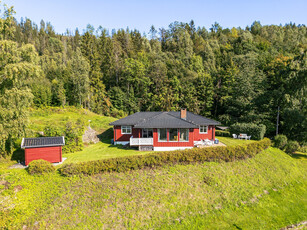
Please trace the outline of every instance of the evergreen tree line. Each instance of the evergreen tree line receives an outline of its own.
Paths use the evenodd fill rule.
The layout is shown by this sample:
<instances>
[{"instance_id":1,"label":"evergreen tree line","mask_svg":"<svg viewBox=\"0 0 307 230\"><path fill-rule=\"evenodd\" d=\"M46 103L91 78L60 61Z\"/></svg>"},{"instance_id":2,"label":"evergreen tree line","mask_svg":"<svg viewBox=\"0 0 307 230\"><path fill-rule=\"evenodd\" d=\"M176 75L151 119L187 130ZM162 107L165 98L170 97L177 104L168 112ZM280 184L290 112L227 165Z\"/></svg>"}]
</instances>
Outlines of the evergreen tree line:
<instances>
[{"instance_id":1,"label":"evergreen tree line","mask_svg":"<svg viewBox=\"0 0 307 230\"><path fill-rule=\"evenodd\" d=\"M193 21L187 23L173 22L166 28L156 29L153 25L147 34L142 34L137 30L121 29L110 32L101 27L96 29L90 25L81 33L77 28L74 32L67 31L64 35L56 33L52 25L43 21L38 26L28 18L19 22L13 16L13 8L5 7L0 24L0 99L2 110L0 114L0 130L7 130L4 123L16 116L16 129L16 134L5 133L6 137L20 135L24 129L23 122L27 106L60 106L71 105L83 107L99 114L114 116L121 116L139 111L166 111L186 108L192 112L219 120L225 125L230 125L236 122L249 122L266 125L268 136L275 136L278 112L279 114L279 133L284 133L291 139L307 141L307 111L306 107L307 67L306 55L307 47L307 33L306 26L293 24L263 26L257 21L245 28L222 28L218 23L214 23L211 28L200 27L196 28ZM19 117L15 114L7 115L13 111L13 106L17 111L25 108ZM19 101L15 97L23 97Z\"/></svg>"}]
</instances>

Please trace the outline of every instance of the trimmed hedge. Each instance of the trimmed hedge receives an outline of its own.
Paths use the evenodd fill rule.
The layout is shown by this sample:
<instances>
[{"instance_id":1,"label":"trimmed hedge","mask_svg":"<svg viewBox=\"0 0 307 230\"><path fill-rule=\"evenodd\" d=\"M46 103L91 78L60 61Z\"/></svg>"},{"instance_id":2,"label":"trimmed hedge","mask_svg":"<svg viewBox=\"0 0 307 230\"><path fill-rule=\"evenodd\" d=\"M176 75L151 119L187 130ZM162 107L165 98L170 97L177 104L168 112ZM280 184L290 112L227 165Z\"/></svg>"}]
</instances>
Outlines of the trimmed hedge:
<instances>
[{"instance_id":1,"label":"trimmed hedge","mask_svg":"<svg viewBox=\"0 0 307 230\"><path fill-rule=\"evenodd\" d=\"M218 136L227 137L231 137L231 135L229 131L217 130L215 130L215 135Z\"/></svg>"},{"instance_id":2,"label":"trimmed hedge","mask_svg":"<svg viewBox=\"0 0 307 230\"><path fill-rule=\"evenodd\" d=\"M271 141L266 138L260 141L242 145L223 147L225 146L206 148L197 148L167 152L156 152L148 155L132 156L91 161L65 165L59 169L60 173L65 176L80 175L82 174L89 175L106 172L123 172L131 170L140 169L148 167L152 168L158 166L170 164L187 164L195 162L218 161L223 161L227 162L249 158L254 156L271 145Z\"/></svg>"},{"instance_id":3,"label":"trimmed hedge","mask_svg":"<svg viewBox=\"0 0 307 230\"><path fill-rule=\"evenodd\" d=\"M31 162L30 162L28 166L28 170L29 174L33 175L34 174L42 174L51 172L55 171L55 167L49 162L45 160L35 160Z\"/></svg>"},{"instance_id":4,"label":"trimmed hedge","mask_svg":"<svg viewBox=\"0 0 307 230\"><path fill-rule=\"evenodd\" d=\"M236 123L230 126L230 133L233 134L237 134L244 133L251 137L251 139L256 140L262 140L266 131L266 126L262 124L258 125L257 125L253 123Z\"/></svg>"}]
</instances>

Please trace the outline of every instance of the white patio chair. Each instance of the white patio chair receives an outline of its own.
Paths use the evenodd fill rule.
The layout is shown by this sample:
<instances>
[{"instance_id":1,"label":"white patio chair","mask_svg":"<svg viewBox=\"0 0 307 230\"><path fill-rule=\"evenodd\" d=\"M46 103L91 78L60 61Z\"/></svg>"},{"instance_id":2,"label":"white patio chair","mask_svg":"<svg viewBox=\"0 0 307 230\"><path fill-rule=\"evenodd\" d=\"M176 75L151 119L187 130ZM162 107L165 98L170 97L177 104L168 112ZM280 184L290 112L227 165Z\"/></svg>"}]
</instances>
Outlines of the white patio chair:
<instances>
[{"instance_id":1,"label":"white patio chair","mask_svg":"<svg viewBox=\"0 0 307 230\"><path fill-rule=\"evenodd\" d=\"M236 139L238 138L236 134L232 134L233 138Z\"/></svg>"},{"instance_id":2,"label":"white patio chair","mask_svg":"<svg viewBox=\"0 0 307 230\"><path fill-rule=\"evenodd\" d=\"M194 146L199 146L204 145L204 142L201 140L197 141L194 141Z\"/></svg>"},{"instance_id":3,"label":"white patio chair","mask_svg":"<svg viewBox=\"0 0 307 230\"><path fill-rule=\"evenodd\" d=\"M247 136L247 140L251 140L251 136Z\"/></svg>"},{"instance_id":4,"label":"white patio chair","mask_svg":"<svg viewBox=\"0 0 307 230\"><path fill-rule=\"evenodd\" d=\"M204 140L204 144L208 146L212 146L213 145L212 141L208 140L210 139L205 139L207 140Z\"/></svg>"}]
</instances>

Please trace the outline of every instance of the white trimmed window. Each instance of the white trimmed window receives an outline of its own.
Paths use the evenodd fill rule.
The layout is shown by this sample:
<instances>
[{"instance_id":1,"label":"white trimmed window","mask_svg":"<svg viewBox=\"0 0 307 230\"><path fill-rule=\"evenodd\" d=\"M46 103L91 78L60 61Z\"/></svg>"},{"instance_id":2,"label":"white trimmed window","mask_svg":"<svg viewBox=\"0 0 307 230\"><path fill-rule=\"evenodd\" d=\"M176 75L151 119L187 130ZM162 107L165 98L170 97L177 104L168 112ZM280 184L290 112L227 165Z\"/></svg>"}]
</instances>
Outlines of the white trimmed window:
<instances>
[{"instance_id":1,"label":"white trimmed window","mask_svg":"<svg viewBox=\"0 0 307 230\"><path fill-rule=\"evenodd\" d=\"M142 130L142 137L145 138L153 138L153 129L151 128L145 128L143 129Z\"/></svg>"},{"instance_id":2,"label":"white trimmed window","mask_svg":"<svg viewBox=\"0 0 307 230\"><path fill-rule=\"evenodd\" d=\"M178 141L178 129L176 128L170 128L169 131L169 141L173 142L174 141Z\"/></svg>"},{"instance_id":3,"label":"white trimmed window","mask_svg":"<svg viewBox=\"0 0 307 230\"><path fill-rule=\"evenodd\" d=\"M199 126L199 133L203 134L207 134L208 132L208 126Z\"/></svg>"},{"instance_id":4,"label":"white trimmed window","mask_svg":"<svg viewBox=\"0 0 307 230\"><path fill-rule=\"evenodd\" d=\"M131 134L132 132L131 126L121 126L121 133L124 134Z\"/></svg>"},{"instance_id":5,"label":"white trimmed window","mask_svg":"<svg viewBox=\"0 0 307 230\"><path fill-rule=\"evenodd\" d=\"M189 129L179 129L180 133L180 141L185 141L183 142L189 141Z\"/></svg>"},{"instance_id":6,"label":"white trimmed window","mask_svg":"<svg viewBox=\"0 0 307 230\"><path fill-rule=\"evenodd\" d=\"M162 129L158 129L158 140L161 141L167 141L167 129L163 128Z\"/></svg>"}]
</instances>

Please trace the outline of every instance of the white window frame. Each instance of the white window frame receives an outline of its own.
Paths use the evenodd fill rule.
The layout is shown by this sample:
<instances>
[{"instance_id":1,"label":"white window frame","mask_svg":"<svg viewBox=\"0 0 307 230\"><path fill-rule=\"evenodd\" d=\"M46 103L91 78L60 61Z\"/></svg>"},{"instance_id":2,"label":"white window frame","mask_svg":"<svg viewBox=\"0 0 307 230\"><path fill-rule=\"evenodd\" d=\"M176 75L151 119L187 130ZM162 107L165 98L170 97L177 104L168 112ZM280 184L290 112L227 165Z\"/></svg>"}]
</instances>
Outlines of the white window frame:
<instances>
[{"instance_id":1,"label":"white window frame","mask_svg":"<svg viewBox=\"0 0 307 230\"><path fill-rule=\"evenodd\" d=\"M121 134L132 134L132 127L130 126L121 126ZM130 132L128 131L130 128Z\"/></svg>"},{"instance_id":2,"label":"white window frame","mask_svg":"<svg viewBox=\"0 0 307 230\"><path fill-rule=\"evenodd\" d=\"M162 129L158 128L158 142L167 142L168 140L167 135L168 137L168 131L165 127L166 133L166 140L160 140L160 130L165 128L160 128Z\"/></svg>"},{"instance_id":3,"label":"white window frame","mask_svg":"<svg viewBox=\"0 0 307 230\"><path fill-rule=\"evenodd\" d=\"M153 138L153 128L143 128L142 131L142 138ZM151 131L152 133L152 137L148 137L148 131ZM147 135L147 137L143 137L144 135L145 132Z\"/></svg>"},{"instance_id":4,"label":"white window frame","mask_svg":"<svg viewBox=\"0 0 307 230\"><path fill-rule=\"evenodd\" d=\"M208 126L204 125L200 125L199 128L199 133L202 134L208 134ZM207 131L204 132L205 129ZM202 129L203 131L201 131Z\"/></svg>"},{"instance_id":5,"label":"white window frame","mask_svg":"<svg viewBox=\"0 0 307 230\"><path fill-rule=\"evenodd\" d=\"M179 141L178 130L179 132L178 128L169 128L168 131L169 135L168 133L168 138L169 140L167 141L172 142L178 142ZM171 140L170 137L170 129L176 129L177 130L176 134L177 132L177 140Z\"/></svg>"},{"instance_id":6,"label":"white window frame","mask_svg":"<svg viewBox=\"0 0 307 230\"><path fill-rule=\"evenodd\" d=\"M179 131L179 142L189 142L189 131L191 131L187 128L180 128ZM180 140L181 136L181 130L184 130L182 129L187 130L187 140Z\"/></svg>"}]
</instances>

